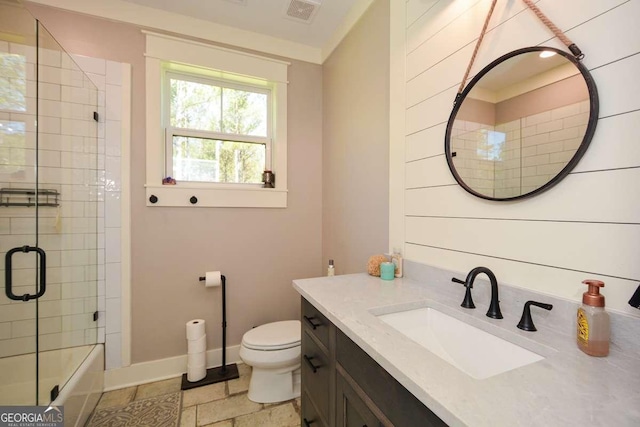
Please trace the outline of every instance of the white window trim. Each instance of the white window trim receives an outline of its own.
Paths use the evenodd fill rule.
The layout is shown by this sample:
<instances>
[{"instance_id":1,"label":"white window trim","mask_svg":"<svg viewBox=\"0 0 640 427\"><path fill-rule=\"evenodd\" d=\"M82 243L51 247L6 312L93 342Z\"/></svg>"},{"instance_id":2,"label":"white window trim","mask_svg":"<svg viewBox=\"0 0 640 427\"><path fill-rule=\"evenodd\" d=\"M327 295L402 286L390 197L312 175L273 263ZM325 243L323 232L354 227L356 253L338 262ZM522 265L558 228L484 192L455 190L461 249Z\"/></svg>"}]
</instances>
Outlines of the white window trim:
<instances>
[{"instance_id":1,"label":"white window trim","mask_svg":"<svg viewBox=\"0 0 640 427\"><path fill-rule=\"evenodd\" d=\"M285 208L287 204L287 73L289 63L282 61L151 32L143 31L146 35L146 187L147 206L243 207L272 208ZM218 71L221 76L248 76L268 82L272 88L274 124L270 131L272 136L271 147L271 166L276 175L276 188L263 188L257 185L200 183L180 183L176 185L162 185L162 180L165 176L165 164L166 136L162 121L163 107L162 97L163 65L167 62L185 64ZM151 202L152 195L156 197L156 203ZM197 201L194 205L191 200L194 195Z\"/></svg>"}]
</instances>

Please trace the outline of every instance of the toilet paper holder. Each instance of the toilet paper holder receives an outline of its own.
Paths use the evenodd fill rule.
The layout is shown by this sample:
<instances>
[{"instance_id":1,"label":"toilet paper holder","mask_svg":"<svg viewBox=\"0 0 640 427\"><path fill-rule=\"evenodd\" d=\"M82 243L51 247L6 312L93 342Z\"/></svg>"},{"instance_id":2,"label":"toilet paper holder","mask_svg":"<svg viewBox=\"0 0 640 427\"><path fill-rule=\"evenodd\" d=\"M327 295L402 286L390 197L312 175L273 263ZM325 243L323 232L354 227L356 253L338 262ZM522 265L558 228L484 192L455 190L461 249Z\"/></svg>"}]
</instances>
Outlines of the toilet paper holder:
<instances>
[{"instance_id":1,"label":"toilet paper holder","mask_svg":"<svg viewBox=\"0 0 640 427\"><path fill-rule=\"evenodd\" d=\"M182 379L181 389L186 390L202 386L239 378L237 363L226 365L226 293L226 277L221 274L222 300L222 366L207 369L207 372L205 378L196 382L189 382L187 379L187 373L183 374ZM206 276L200 276L199 281L206 281Z\"/></svg>"}]
</instances>

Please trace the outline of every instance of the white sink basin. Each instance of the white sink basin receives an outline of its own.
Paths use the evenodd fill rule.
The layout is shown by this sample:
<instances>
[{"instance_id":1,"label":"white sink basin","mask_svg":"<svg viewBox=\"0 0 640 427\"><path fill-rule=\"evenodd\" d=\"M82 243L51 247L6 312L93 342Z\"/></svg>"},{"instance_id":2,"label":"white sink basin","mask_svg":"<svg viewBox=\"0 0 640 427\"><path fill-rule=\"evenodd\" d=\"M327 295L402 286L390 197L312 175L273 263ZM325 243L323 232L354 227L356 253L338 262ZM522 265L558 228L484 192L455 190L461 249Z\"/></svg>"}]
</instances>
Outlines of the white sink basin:
<instances>
[{"instance_id":1,"label":"white sink basin","mask_svg":"<svg viewBox=\"0 0 640 427\"><path fill-rule=\"evenodd\" d=\"M523 348L429 307L380 315L378 318L428 350L475 379L483 379L542 360L544 357Z\"/></svg>"}]
</instances>

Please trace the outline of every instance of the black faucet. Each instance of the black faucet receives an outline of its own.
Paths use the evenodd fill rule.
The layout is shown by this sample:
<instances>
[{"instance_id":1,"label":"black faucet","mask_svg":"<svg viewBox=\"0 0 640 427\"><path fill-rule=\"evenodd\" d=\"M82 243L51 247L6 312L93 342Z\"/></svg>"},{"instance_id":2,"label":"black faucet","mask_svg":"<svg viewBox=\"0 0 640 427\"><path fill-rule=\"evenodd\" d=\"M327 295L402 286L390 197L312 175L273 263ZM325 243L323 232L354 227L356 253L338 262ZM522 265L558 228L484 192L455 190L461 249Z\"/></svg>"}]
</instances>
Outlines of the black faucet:
<instances>
[{"instance_id":1,"label":"black faucet","mask_svg":"<svg viewBox=\"0 0 640 427\"><path fill-rule=\"evenodd\" d=\"M471 290L473 287L473 282L478 274L485 273L489 278L491 286L491 302L488 310L486 316L496 319L502 319L503 317L500 310L498 292L498 285L496 277L491 270L485 267L476 267L470 271L464 281L456 278L452 278L452 281L458 283L463 284L466 288L465 296L461 306L465 308L475 308L471 295Z\"/></svg>"}]
</instances>

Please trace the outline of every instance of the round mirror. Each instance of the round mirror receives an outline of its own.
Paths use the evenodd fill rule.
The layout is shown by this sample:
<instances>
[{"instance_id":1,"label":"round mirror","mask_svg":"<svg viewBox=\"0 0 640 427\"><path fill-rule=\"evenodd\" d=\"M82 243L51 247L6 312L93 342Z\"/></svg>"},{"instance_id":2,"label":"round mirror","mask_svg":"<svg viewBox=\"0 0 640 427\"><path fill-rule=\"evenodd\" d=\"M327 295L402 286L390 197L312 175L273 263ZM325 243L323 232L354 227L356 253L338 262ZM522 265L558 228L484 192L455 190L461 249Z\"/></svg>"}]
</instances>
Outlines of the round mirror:
<instances>
[{"instance_id":1,"label":"round mirror","mask_svg":"<svg viewBox=\"0 0 640 427\"><path fill-rule=\"evenodd\" d=\"M484 199L505 201L528 197L546 190L556 184L574 168L586 150L595 130L598 114L598 99L595 84L588 70L571 55L555 48L531 47L511 52L494 61L478 73L464 90L455 105L446 129L445 149L448 165L457 182L468 192Z\"/></svg>"}]
</instances>

